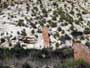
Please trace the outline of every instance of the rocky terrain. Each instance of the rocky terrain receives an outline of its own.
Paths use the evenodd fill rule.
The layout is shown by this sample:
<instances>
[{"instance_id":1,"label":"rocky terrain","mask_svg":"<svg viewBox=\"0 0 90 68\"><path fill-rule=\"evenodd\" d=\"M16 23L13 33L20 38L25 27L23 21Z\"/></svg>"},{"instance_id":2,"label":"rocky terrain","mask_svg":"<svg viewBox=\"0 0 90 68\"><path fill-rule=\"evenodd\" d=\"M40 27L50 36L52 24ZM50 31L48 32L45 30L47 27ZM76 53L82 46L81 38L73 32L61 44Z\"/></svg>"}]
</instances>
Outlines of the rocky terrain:
<instances>
[{"instance_id":1,"label":"rocky terrain","mask_svg":"<svg viewBox=\"0 0 90 68\"><path fill-rule=\"evenodd\" d=\"M74 66L73 61L73 52L72 48L69 49L71 50L65 49L61 49L61 48L66 47L70 47L74 44L72 43L76 41L84 45L86 45L90 46L90 0L0 0L0 68L4 68L2 66L6 66L5 68L90 68L88 65L83 65L81 61L78 63L81 65L78 65L78 64ZM43 50L44 47L42 35L42 31L43 27L47 27L48 29L48 34L50 38L50 50ZM29 37L34 38L35 42L31 44L23 43L25 42L21 41L23 39L24 41L24 37ZM27 40L26 42L28 42ZM60 48L60 51L59 49ZM51 50L52 49L54 50Z\"/></svg>"},{"instance_id":2,"label":"rocky terrain","mask_svg":"<svg viewBox=\"0 0 90 68\"><path fill-rule=\"evenodd\" d=\"M36 44L39 46L37 47L33 46L30 48L36 48L40 49L40 47L43 48L43 46L42 47L38 45L43 45L43 44L41 40L42 29L44 26L48 27L49 31L48 32L50 37L51 43L51 48L52 46L54 50L55 49L60 45L64 46L65 45L72 46L72 40L76 39L80 40L82 44L86 44L87 41L90 41L90 37L85 36L89 34L90 34L90 1L88 0L18 0L10 0L4 1L6 0L0 0L0 37L1 41L0 43L1 47L10 47L8 43L12 43L12 45L15 45L17 42L19 37L28 36L34 35L37 39L38 40L39 40ZM21 43L23 43L22 41ZM27 45L26 43L25 45Z\"/></svg>"}]
</instances>

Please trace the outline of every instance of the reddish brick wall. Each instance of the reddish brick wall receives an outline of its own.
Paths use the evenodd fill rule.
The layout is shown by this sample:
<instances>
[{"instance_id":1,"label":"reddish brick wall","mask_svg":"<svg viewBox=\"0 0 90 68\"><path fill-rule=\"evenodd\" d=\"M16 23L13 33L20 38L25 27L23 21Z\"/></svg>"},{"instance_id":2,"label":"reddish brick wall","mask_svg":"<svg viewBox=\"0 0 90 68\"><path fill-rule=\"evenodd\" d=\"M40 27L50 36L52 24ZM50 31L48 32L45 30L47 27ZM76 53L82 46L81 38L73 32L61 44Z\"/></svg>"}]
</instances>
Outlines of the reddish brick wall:
<instances>
[{"instance_id":1,"label":"reddish brick wall","mask_svg":"<svg viewBox=\"0 0 90 68\"><path fill-rule=\"evenodd\" d=\"M80 60L78 59L83 59L85 62L90 63L90 50L87 46L79 44L74 44L73 48L74 50L74 57L75 61Z\"/></svg>"}]
</instances>

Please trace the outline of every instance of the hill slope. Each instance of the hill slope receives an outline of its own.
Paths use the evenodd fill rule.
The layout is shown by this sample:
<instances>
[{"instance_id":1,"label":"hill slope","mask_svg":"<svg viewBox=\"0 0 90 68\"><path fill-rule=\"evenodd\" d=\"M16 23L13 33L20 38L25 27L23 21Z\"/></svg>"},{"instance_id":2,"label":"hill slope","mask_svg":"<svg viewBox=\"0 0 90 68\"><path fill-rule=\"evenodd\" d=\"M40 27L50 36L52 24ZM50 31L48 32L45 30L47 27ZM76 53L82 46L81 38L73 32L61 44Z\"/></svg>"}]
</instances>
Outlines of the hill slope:
<instances>
[{"instance_id":1,"label":"hill slope","mask_svg":"<svg viewBox=\"0 0 90 68\"><path fill-rule=\"evenodd\" d=\"M0 16L0 34L1 34L0 38L3 38L10 37L10 40L12 40L12 37L16 37L18 39L19 36L21 36L25 35L30 36L31 34L39 36L41 35L42 29L43 26L47 26L49 29L50 38L53 46L55 47L55 43L57 46L58 44L60 45L62 44L62 40L61 37L64 36L68 36L72 39L74 39L74 36L72 36L76 34L72 32L78 32L82 34L86 32L85 31L89 33L90 27L90 4L89 6L90 2L89 0L85 1L87 0L26 0L28 1L24 0L18 1L19 0L14 0L10 2L9 1L7 2L2 1L0 7L1 7ZM67 43L71 45L72 45L71 41ZM85 43L87 39L84 39ZM79 39L81 38L80 36ZM64 39L65 41L65 38Z\"/></svg>"}]
</instances>

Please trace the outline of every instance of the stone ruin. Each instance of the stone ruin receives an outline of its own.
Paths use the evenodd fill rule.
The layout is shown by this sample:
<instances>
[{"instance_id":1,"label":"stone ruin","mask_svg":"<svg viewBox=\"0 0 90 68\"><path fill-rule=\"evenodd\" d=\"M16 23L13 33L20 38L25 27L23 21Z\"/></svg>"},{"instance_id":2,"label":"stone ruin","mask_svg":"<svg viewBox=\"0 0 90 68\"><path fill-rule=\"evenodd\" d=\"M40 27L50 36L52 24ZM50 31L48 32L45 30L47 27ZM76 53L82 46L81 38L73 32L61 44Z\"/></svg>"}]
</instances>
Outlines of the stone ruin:
<instances>
[{"instance_id":1,"label":"stone ruin","mask_svg":"<svg viewBox=\"0 0 90 68\"><path fill-rule=\"evenodd\" d=\"M87 46L83 45L80 43L76 43L73 45L74 53L74 60L76 61L80 59L84 60L85 62L90 64L90 48Z\"/></svg>"}]
</instances>

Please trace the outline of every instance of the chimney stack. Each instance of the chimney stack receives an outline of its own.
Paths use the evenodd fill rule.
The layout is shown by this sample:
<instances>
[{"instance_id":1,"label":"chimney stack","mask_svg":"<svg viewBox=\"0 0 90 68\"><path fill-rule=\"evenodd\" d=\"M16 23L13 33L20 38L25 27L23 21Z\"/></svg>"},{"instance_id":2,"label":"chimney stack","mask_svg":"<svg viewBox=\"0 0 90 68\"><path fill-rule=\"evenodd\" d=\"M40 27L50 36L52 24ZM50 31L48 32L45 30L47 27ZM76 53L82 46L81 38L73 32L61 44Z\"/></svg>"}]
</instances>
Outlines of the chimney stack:
<instances>
[{"instance_id":1,"label":"chimney stack","mask_svg":"<svg viewBox=\"0 0 90 68\"><path fill-rule=\"evenodd\" d=\"M43 27L42 32L43 39L44 43L44 47L47 48L50 46L50 41L48 33L48 28L47 27Z\"/></svg>"}]
</instances>

